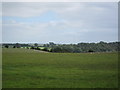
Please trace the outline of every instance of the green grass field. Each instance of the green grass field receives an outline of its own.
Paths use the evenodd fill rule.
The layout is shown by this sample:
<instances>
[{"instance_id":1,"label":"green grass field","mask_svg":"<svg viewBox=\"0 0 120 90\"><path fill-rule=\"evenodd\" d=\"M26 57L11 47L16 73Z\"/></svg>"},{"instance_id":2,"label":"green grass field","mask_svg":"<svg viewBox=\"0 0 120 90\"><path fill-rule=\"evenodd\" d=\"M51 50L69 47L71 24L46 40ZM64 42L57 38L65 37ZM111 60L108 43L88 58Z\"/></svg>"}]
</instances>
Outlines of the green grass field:
<instances>
[{"instance_id":1,"label":"green grass field","mask_svg":"<svg viewBox=\"0 0 120 90\"><path fill-rule=\"evenodd\" d=\"M92 53L94 54L86 53L41 53L36 51L25 49L13 49L7 48L9 49L3 49L3 88L117 88L118 86L118 76L117 67L118 57L117 53Z\"/></svg>"}]
</instances>

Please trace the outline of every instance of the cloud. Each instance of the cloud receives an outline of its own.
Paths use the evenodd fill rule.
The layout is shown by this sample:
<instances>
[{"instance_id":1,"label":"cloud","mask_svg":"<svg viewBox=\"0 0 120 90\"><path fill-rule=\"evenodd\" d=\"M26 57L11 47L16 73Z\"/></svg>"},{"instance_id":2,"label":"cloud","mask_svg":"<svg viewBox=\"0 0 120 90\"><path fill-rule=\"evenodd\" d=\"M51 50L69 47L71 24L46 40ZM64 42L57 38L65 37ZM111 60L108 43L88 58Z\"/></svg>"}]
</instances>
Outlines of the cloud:
<instances>
[{"instance_id":1,"label":"cloud","mask_svg":"<svg viewBox=\"0 0 120 90\"><path fill-rule=\"evenodd\" d=\"M9 3L5 2L7 3L3 3L3 16L10 16L23 17L30 17L35 15L39 15L44 12L45 12L45 10L43 7L42 10L40 6L39 9L37 5L36 4L38 3L34 4L34 2L31 6L31 3L29 6L29 3L16 3L18 2L11 3L7 2Z\"/></svg>"},{"instance_id":2,"label":"cloud","mask_svg":"<svg viewBox=\"0 0 120 90\"><path fill-rule=\"evenodd\" d=\"M2 3L0 1L0 44L2 41Z\"/></svg>"},{"instance_id":3,"label":"cloud","mask_svg":"<svg viewBox=\"0 0 120 90\"><path fill-rule=\"evenodd\" d=\"M57 43L77 43L83 41L87 42L90 41L92 42L102 40L109 41L113 41L117 40L117 21L118 17L117 8L117 3L61 3L34 3L36 2L28 3L24 3L18 2L20 3L15 2L11 3L5 2L3 4L3 42L30 42L40 42L44 43L46 42L53 41Z\"/></svg>"},{"instance_id":4,"label":"cloud","mask_svg":"<svg viewBox=\"0 0 120 90\"><path fill-rule=\"evenodd\" d=\"M29 3L18 2L20 3L16 2L10 3L9 2L5 2L4 4L3 2L3 16L11 16L22 17L26 17L39 16L48 11L53 11L58 13L61 14L73 11L78 11L79 8L80 10L79 6L80 8L79 4L81 4L82 7L82 4L80 3L54 3L56 2L52 3L39 3L33 2L31 3L27 2Z\"/></svg>"},{"instance_id":5,"label":"cloud","mask_svg":"<svg viewBox=\"0 0 120 90\"><path fill-rule=\"evenodd\" d=\"M2 0L2 2L119 2L119 0L108 0L110 1L106 0L24 0L26 1L22 0Z\"/></svg>"}]
</instances>

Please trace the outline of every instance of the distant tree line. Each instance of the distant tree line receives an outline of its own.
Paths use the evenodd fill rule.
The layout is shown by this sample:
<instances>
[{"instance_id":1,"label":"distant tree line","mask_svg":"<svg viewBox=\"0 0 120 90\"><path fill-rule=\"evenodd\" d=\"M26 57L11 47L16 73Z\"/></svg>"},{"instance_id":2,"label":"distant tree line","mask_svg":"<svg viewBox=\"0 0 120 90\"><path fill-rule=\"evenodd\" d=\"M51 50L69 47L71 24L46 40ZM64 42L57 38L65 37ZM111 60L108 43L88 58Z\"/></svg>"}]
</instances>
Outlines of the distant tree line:
<instances>
[{"instance_id":1,"label":"distant tree line","mask_svg":"<svg viewBox=\"0 0 120 90\"><path fill-rule=\"evenodd\" d=\"M113 42L107 43L102 41L98 43L85 43L71 44L62 44L58 45L56 44L52 44L52 46L49 44L43 45L46 47L51 47L51 48L50 52L54 52L65 53L65 52L72 53L79 53L94 52L113 52L120 51L120 42Z\"/></svg>"},{"instance_id":2,"label":"distant tree line","mask_svg":"<svg viewBox=\"0 0 120 90\"><path fill-rule=\"evenodd\" d=\"M25 47L29 47L31 45L27 44L23 44L17 43L11 44L13 43L8 43L6 44L2 44L2 47L9 48L18 48Z\"/></svg>"},{"instance_id":3,"label":"distant tree line","mask_svg":"<svg viewBox=\"0 0 120 90\"><path fill-rule=\"evenodd\" d=\"M94 52L113 52L120 51L120 42L111 42L109 43L101 41L102 42L96 43L86 43L70 44L56 44L52 42L48 43L49 44L45 44L41 47L44 47L44 48L41 49L39 44L36 43L32 46L28 44L18 44L20 43L12 44L3 44L3 47L6 48L12 47L13 48L19 48L23 47L24 49L24 47L28 49L42 50L43 51L54 52L58 53L56 52L61 53L79 53Z\"/></svg>"}]
</instances>

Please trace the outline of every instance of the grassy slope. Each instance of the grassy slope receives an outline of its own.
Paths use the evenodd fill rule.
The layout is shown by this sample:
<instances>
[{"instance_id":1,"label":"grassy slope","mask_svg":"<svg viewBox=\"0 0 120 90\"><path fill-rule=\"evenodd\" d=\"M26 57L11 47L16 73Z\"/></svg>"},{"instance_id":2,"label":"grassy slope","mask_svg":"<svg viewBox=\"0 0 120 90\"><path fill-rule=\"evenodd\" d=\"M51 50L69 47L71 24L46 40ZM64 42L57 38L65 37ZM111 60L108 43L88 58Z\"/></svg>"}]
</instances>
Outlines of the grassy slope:
<instances>
[{"instance_id":1,"label":"grassy slope","mask_svg":"<svg viewBox=\"0 0 120 90\"><path fill-rule=\"evenodd\" d=\"M76 53L41 53L30 50L20 49L3 49L3 88L8 88L15 87L20 88L18 87L25 88L113 88L117 87L117 54L115 53L88 54L86 53L82 54Z\"/></svg>"}]
</instances>

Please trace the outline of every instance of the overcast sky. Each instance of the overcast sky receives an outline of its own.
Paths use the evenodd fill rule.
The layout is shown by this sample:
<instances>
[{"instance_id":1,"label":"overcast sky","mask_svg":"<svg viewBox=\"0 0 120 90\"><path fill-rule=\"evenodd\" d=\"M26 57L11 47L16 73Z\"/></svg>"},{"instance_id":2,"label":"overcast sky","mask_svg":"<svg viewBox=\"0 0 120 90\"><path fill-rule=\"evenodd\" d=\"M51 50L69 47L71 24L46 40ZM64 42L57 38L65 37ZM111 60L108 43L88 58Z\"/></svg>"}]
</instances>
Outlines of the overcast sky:
<instances>
[{"instance_id":1,"label":"overcast sky","mask_svg":"<svg viewBox=\"0 0 120 90\"><path fill-rule=\"evenodd\" d=\"M2 26L2 41L5 42L12 42L35 43L35 42L42 43L54 42L55 43L69 43L90 42L95 42L104 41L108 42L117 41L118 39L118 3L116 2L106 2L108 3L102 2L87 2L83 3L81 2L77 3L69 2L59 2L55 3L53 2L49 3L49 2L44 3L40 2L38 3L30 2L24 3L26 2L15 2L17 3L11 2L6 2L2 3L2 21L3 19Z\"/></svg>"}]
</instances>

